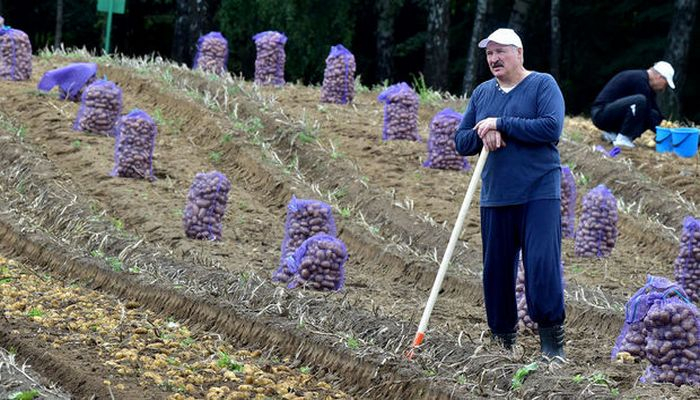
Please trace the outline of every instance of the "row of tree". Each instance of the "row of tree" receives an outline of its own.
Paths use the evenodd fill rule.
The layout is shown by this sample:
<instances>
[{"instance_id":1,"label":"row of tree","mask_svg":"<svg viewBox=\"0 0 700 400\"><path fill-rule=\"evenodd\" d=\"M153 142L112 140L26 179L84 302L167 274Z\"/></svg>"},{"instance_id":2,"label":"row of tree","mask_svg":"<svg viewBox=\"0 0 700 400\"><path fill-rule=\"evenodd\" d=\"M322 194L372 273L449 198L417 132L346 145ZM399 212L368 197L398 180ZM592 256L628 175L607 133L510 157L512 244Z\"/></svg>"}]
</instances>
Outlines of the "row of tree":
<instances>
[{"instance_id":1,"label":"row of tree","mask_svg":"<svg viewBox=\"0 0 700 400\"><path fill-rule=\"evenodd\" d=\"M369 85L381 82L414 81L422 73L428 86L457 94L469 94L478 83L490 77L483 54L476 46L479 40L498 27L512 27L522 36L525 48L526 67L551 73L560 82L570 114L585 113L597 93L611 76L622 69L647 67L661 58L671 62L676 70L677 92L668 91L662 99L662 108L676 120L682 116L700 122L700 104L695 101L695 92L700 89L700 78L687 73L700 66L700 54L689 51L700 39L700 31L695 29L698 0L620 0L613 2L602 0L577 1L572 0L338 0L127 0L127 14L114 17L113 42L119 51L131 55L155 53L191 64L197 37L212 30L221 31L230 42L230 71L252 78L255 50L251 35L264 30L282 30L287 36L287 80L317 83L321 82L325 58L331 46L341 42L355 54L363 83ZM104 30L104 17L95 11L95 0L41 0L22 2L0 0L0 12L9 24L27 31L36 48L53 45L84 46L99 51Z\"/></svg>"}]
</instances>

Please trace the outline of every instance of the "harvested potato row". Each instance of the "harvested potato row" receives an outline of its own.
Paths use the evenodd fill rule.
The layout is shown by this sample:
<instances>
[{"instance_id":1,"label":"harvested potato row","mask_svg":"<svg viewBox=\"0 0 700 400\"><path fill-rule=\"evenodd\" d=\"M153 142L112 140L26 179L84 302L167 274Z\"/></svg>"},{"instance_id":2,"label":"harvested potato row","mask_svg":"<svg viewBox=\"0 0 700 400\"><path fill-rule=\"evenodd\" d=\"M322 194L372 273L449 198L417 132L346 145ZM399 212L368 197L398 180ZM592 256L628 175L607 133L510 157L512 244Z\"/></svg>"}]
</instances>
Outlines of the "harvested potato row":
<instances>
[{"instance_id":1,"label":"harvested potato row","mask_svg":"<svg viewBox=\"0 0 700 400\"><path fill-rule=\"evenodd\" d=\"M307 239L318 234L328 234L332 236L336 236L336 228L331 208L328 204L315 200L301 200L293 196L287 207L284 238L282 242L280 264L273 276L273 280L283 282L289 282L295 272L289 269L288 262L293 258L296 251L304 242Z\"/></svg>"},{"instance_id":2,"label":"harvested potato row","mask_svg":"<svg viewBox=\"0 0 700 400\"><path fill-rule=\"evenodd\" d=\"M577 193L576 184L571 169L567 166L561 166L561 200L562 236L565 238L574 238L575 234L575 217L577 197Z\"/></svg>"},{"instance_id":3,"label":"harvested potato row","mask_svg":"<svg viewBox=\"0 0 700 400\"><path fill-rule=\"evenodd\" d=\"M117 136L115 144L115 164L112 172L112 176L147 179L153 179L152 158L157 132L156 125L149 115L143 111L134 109L127 115L120 118L116 128Z\"/></svg>"},{"instance_id":4,"label":"harvested potato row","mask_svg":"<svg viewBox=\"0 0 700 400\"><path fill-rule=\"evenodd\" d=\"M293 258L288 261L288 268L294 275L288 287L292 288L301 286L323 291L336 291L343 288L345 277L344 265L348 257L346 246L341 240L326 234L318 234L309 238L296 250Z\"/></svg>"},{"instance_id":5,"label":"harvested potato row","mask_svg":"<svg viewBox=\"0 0 700 400\"><path fill-rule=\"evenodd\" d=\"M687 293L691 300L700 303L700 220L687 216L684 220L682 234L681 234L679 254L674 262L674 272L675 278Z\"/></svg>"},{"instance_id":6,"label":"harvested potato row","mask_svg":"<svg viewBox=\"0 0 700 400\"><path fill-rule=\"evenodd\" d=\"M283 34L275 31L265 31L252 36L256 46L255 77L255 83L263 85L284 85L285 81L284 76L284 71L286 56L284 47L287 41L287 37Z\"/></svg>"},{"instance_id":7,"label":"harvested potato row","mask_svg":"<svg viewBox=\"0 0 700 400\"><path fill-rule=\"evenodd\" d=\"M391 86L384 91L378 96L378 100L384 103L384 117L383 140L409 140L422 141L418 131L418 116L419 98L412 88L403 82Z\"/></svg>"},{"instance_id":8,"label":"harvested potato row","mask_svg":"<svg viewBox=\"0 0 700 400\"><path fill-rule=\"evenodd\" d=\"M617 206L615 198L608 188L603 185L600 185L590 191L584 196L583 201L582 214L579 220L578 229L575 236L575 255L579 257L608 257L612 251L616 243L618 232L617 226L618 218Z\"/></svg>"},{"instance_id":9,"label":"harvested potato row","mask_svg":"<svg viewBox=\"0 0 700 400\"><path fill-rule=\"evenodd\" d=\"M29 80L32 72L32 47L28 36L25 32L7 27L3 27L0 31L0 79L5 80L18 81Z\"/></svg>"},{"instance_id":10,"label":"harvested potato row","mask_svg":"<svg viewBox=\"0 0 700 400\"><path fill-rule=\"evenodd\" d=\"M94 133L106 136L115 136L115 125L120 115L122 108L122 91L115 83L105 80L99 80L88 87L83 94L81 105L74 126L75 130Z\"/></svg>"},{"instance_id":11,"label":"harvested potato row","mask_svg":"<svg viewBox=\"0 0 700 400\"><path fill-rule=\"evenodd\" d=\"M221 75L227 71L227 66L229 50L227 41L220 32L212 32L200 37L197 44L197 50L193 65L193 69L202 69L203 71Z\"/></svg>"},{"instance_id":12,"label":"harvested potato row","mask_svg":"<svg viewBox=\"0 0 700 400\"><path fill-rule=\"evenodd\" d=\"M455 138L456 131L462 119L462 115L449 108L445 108L434 116L430 124L430 130L428 142L428 153L426 161L423 164L424 167L448 170L468 170L470 167L466 157L462 156L456 151Z\"/></svg>"},{"instance_id":13,"label":"harvested potato row","mask_svg":"<svg viewBox=\"0 0 700 400\"><path fill-rule=\"evenodd\" d=\"M355 58L353 54L342 45L331 46L331 51L326 60L326 64L321 92L321 102L340 104L346 104L352 102L355 94L354 83L356 67Z\"/></svg>"},{"instance_id":14,"label":"harvested potato row","mask_svg":"<svg viewBox=\"0 0 700 400\"><path fill-rule=\"evenodd\" d=\"M183 215L183 224L186 236L191 239L206 240L222 240L222 222L226 209L228 194L231 188L230 182L225 175L217 171L206 173L197 173L188 193L187 202Z\"/></svg>"}]
</instances>

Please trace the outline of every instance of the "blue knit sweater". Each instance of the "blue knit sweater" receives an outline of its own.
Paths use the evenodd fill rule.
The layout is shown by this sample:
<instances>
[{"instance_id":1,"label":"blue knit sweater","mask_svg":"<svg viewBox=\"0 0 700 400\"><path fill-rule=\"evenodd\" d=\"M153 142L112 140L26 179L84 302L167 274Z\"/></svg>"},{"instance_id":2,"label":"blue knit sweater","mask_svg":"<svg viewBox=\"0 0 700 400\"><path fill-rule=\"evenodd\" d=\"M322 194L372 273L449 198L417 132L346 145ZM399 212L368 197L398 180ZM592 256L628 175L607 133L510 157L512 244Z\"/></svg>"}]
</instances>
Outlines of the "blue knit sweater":
<instances>
[{"instance_id":1,"label":"blue knit sweater","mask_svg":"<svg viewBox=\"0 0 700 400\"><path fill-rule=\"evenodd\" d=\"M481 206L490 207L523 204L533 200L560 199L560 159L557 145L562 131L564 119L564 100L558 85L551 75L533 71L508 93L501 90L495 78L483 83L476 88L470 99L464 116L455 136L456 148L461 155L473 155L479 153L484 144L472 128L478 121L490 117L497 117L497 130L502 134L507 146L490 153L482 173Z\"/></svg>"}]
</instances>

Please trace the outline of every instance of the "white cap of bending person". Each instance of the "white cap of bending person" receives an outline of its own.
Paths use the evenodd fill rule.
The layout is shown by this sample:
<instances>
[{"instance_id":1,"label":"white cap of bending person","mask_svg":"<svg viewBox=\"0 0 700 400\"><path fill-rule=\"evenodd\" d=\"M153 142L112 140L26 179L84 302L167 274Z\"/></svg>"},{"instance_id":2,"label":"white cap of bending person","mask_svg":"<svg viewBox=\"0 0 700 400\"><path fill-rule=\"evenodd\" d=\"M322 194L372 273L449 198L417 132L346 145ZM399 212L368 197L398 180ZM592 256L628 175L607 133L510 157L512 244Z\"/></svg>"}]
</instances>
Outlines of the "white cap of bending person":
<instances>
[{"instance_id":1,"label":"white cap of bending person","mask_svg":"<svg viewBox=\"0 0 700 400\"><path fill-rule=\"evenodd\" d=\"M486 38L482 40L478 43L478 48L486 48L490 42L494 42L498 44L505 45L512 45L522 49L523 47L521 39L513 29L505 28L500 28L493 32Z\"/></svg>"},{"instance_id":2,"label":"white cap of bending person","mask_svg":"<svg viewBox=\"0 0 700 400\"><path fill-rule=\"evenodd\" d=\"M659 61L654 64L652 68L662 76L667 82L669 86L673 89L675 89L675 85L673 79L675 71L671 64L665 61Z\"/></svg>"}]
</instances>

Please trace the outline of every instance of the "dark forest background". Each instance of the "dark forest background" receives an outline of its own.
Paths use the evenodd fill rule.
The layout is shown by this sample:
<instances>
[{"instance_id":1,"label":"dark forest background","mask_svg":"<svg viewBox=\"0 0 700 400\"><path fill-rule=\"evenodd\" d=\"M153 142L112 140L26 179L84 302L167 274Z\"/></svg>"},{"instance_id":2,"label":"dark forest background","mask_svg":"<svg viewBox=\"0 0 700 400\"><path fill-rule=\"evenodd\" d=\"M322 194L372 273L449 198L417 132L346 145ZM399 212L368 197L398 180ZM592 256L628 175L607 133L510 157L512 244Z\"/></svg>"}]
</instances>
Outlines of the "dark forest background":
<instances>
[{"instance_id":1,"label":"dark forest background","mask_svg":"<svg viewBox=\"0 0 700 400\"><path fill-rule=\"evenodd\" d=\"M568 114L587 114L592 101L608 79L622 69L644 69L661 59L670 61L676 69L677 90L660 98L662 109L672 118L700 122L700 102L696 94L700 89L700 29L695 29L698 0L472 0L126 0L127 13L113 18L112 45L118 52L134 56L155 54L191 65L197 37L210 31L221 31L230 43L229 71L252 78L254 70L255 48L251 37L259 31L276 30L288 35L286 80L317 84L322 81L325 59L332 45L341 43L354 53L362 83L369 86L386 81L393 83L401 81L413 82L422 74L429 87L459 95L470 92L476 84L490 77L482 52L475 48L476 42L498 27L511 27L520 33L524 43L526 68L552 73L559 82L565 96ZM96 11L96 0L0 0L0 12L6 24L24 31L30 36L35 50L62 43L67 47L83 47L101 53L107 16Z\"/></svg>"}]
</instances>

